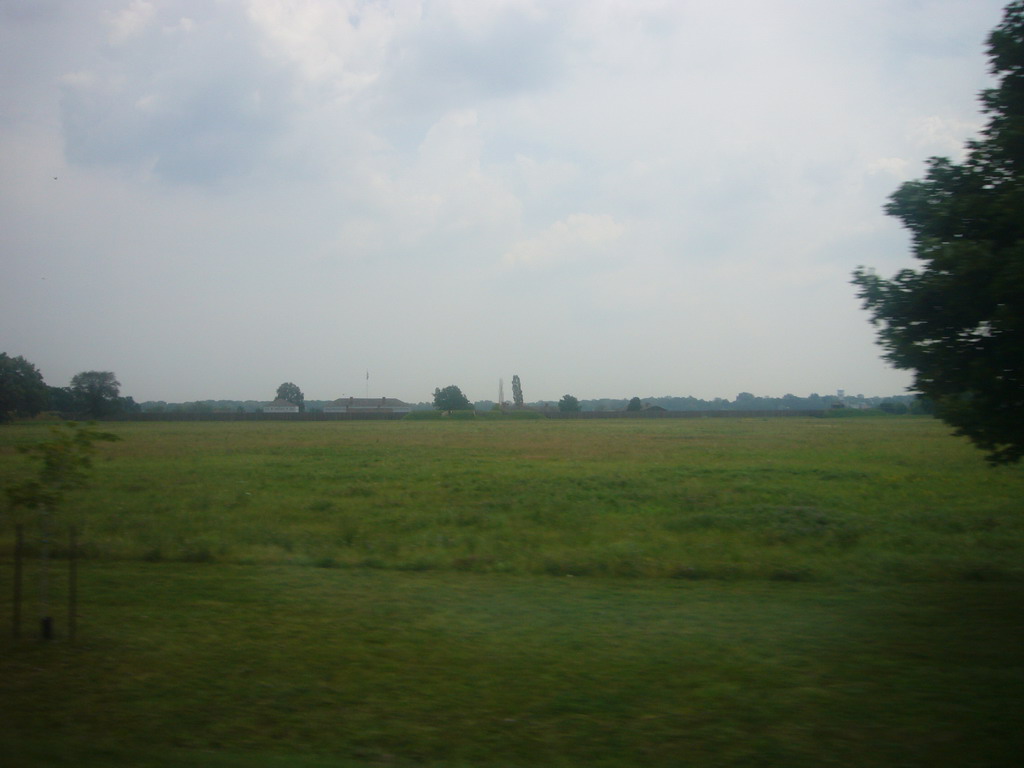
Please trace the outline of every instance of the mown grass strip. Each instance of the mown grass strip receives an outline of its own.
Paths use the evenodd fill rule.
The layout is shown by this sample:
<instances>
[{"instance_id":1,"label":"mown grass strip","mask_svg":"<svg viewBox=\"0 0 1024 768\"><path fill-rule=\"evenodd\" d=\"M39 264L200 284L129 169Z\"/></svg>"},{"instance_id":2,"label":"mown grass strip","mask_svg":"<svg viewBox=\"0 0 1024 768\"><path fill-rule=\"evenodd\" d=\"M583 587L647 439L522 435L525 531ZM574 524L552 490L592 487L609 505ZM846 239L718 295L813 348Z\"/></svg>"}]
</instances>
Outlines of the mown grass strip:
<instances>
[{"instance_id":1,"label":"mown grass strip","mask_svg":"<svg viewBox=\"0 0 1024 768\"><path fill-rule=\"evenodd\" d=\"M1015 706L1024 688L1022 590L1017 584L879 586L838 589L821 585L559 578L188 564L94 563L83 570L83 615L79 644L4 641L0 673L0 740L14 764L179 765L295 764L537 766L562 765L1011 765L1021 740Z\"/></svg>"}]
</instances>

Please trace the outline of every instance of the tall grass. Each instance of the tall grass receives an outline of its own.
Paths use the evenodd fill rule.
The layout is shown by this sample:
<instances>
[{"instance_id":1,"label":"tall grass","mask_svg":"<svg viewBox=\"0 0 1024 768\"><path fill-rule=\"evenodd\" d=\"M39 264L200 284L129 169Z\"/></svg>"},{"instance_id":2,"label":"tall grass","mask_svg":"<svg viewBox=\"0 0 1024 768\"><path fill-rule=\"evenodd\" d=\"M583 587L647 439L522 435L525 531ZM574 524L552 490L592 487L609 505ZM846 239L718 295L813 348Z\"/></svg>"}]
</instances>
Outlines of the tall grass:
<instances>
[{"instance_id":1,"label":"tall grass","mask_svg":"<svg viewBox=\"0 0 1024 768\"><path fill-rule=\"evenodd\" d=\"M977 452L929 418L890 418L865 420L793 419L327 423L153 423L108 425L124 442L103 448L93 484L69 505L82 525L85 555L99 559L301 565L550 575L837 581L1021 580L1024 478L1020 467L990 469ZM0 430L3 479L17 477L24 468L12 445L37 438L36 426L21 425ZM11 551L10 527L0 525L0 548Z\"/></svg>"}]
</instances>

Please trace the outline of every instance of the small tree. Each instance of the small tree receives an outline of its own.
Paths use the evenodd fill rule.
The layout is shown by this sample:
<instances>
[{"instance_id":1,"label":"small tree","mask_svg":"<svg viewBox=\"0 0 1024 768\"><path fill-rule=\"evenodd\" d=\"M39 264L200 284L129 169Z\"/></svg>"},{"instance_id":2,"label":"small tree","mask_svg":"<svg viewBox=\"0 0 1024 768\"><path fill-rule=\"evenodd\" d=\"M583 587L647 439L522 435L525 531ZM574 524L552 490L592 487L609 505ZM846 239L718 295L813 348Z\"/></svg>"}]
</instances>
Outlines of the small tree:
<instances>
[{"instance_id":1,"label":"small tree","mask_svg":"<svg viewBox=\"0 0 1024 768\"><path fill-rule=\"evenodd\" d=\"M513 375L512 382L513 400L515 407L520 408L524 407L524 400L519 375Z\"/></svg>"},{"instance_id":2,"label":"small tree","mask_svg":"<svg viewBox=\"0 0 1024 768\"><path fill-rule=\"evenodd\" d=\"M578 412L582 409L577 398L569 394L565 394L558 403L558 408L560 412Z\"/></svg>"},{"instance_id":3,"label":"small tree","mask_svg":"<svg viewBox=\"0 0 1024 768\"><path fill-rule=\"evenodd\" d=\"M40 570L40 616L44 638L50 637L51 620L49 608L49 552L53 534L53 519L67 492L85 485L91 468L95 442L102 441L115 441L121 439L116 435L96 430L93 425L82 426L73 422L51 427L49 440L19 449L24 453L36 457L40 463L37 476L7 486L7 495L12 510L24 509L34 512L41 545L40 552L42 566Z\"/></svg>"},{"instance_id":4,"label":"small tree","mask_svg":"<svg viewBox=\"0 0 1024 768\"><path fill-rule=\"evenodd\" d=\"M304 396L300 388L292 382L285 382L278 387L276 397L291 403L299 408L300 412L304 411Z\"/></svg>"},{"instance_id":5,"label":"small tree","mask_svg":"<svg viewBox=\"0 0 1024 768\"><path fill-rule=\"evenodd\" d=\"M642 411L642 403L639 397L633 397L629 402L626 408L627 411L633 412Z\"/></svg>"},{"instance_id":6,"label":"small tree","mask_svg":"<svg viewBox=\"0 0 1024 768\"><path fill-rule=\"evenodd\" d=\"M99 371L87 371L76 374L72 379L70 388L77 401L77 406L92 418L100 418L116 411L119 401L120 384L113 372Z\"/></svg>"},{"instance_id":7,"label":"small tree","mask_svg":"<svg viewBox=\"0 0 1024 768\"><path fill-rule=\"evenodd\" d=\"M442 389L436 388L433 395L433 407L439 411L448 412L459 410L470 410L472 407L470 403L459 387L455 385L449 385Z\"/></svg>"}]
</instances>

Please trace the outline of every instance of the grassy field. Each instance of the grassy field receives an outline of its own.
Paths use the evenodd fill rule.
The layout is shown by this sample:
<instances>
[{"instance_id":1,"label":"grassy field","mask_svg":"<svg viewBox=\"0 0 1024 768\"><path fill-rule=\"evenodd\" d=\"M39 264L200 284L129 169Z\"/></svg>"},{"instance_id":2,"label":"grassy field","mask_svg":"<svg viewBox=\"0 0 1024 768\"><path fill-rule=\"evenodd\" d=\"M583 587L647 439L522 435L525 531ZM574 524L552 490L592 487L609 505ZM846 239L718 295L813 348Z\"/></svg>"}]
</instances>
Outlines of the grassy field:
<instances>
[{"instance_id":1,"label":"grassy field","mask_svg":"<svg viewBox=\"0 0 1024 768\"><path fill-rule=\"evenodd\" d=\"M1024 470L986 467L982 455L930 418L831 419L107 424L124 441L99 446L92 488L76 493L65 517L83 526L79 641L62 641L63 615L57 610L58 642L0 640L0 749L5 765L164 766L819 766L1016 765L1023 746L1019 714L1024 688ZM0 483L23 477L28 467L13 446L45 437L45 425L21 424L0 429ZM10 622L13 525L0 517L0 620ZM34 586L34 558L25 583Z\"/></svg>"}]
</instances>

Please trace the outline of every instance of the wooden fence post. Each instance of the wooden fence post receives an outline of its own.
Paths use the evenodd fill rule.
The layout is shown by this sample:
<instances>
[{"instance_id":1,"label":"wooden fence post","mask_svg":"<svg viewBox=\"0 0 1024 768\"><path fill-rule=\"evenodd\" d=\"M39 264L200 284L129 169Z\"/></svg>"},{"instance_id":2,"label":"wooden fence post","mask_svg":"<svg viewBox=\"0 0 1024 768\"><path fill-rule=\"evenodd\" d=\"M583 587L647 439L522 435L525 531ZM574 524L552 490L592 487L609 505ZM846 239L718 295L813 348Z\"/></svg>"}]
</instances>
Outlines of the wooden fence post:
<instances>
[{"instance_id":1,"label":"wooden fence post","mask_svg":"<svg viewBox=\"0 0 1024 768\"><path fill-rule=\"evenodd\" d=\"M15 554L14 559L13 612L12 627L14 639L19 639L21 635L22 576L24 540L23 525L19 523L16 528Z\"/></svg>"},{"instance_id":2,"label":"wooden fence post","mask_svg":"<svg viewBox=\"0 0 1024 768\"><path fill-rule=\"evenodd\" d=\"M74 642L76 638L77 612L77 533L76 525L70 525L69 574L68 611L68 638L70 642Z\"/></svg>"},{"instance_id":3,"label":"wooden fence post","mask_svg":"<svg viewBox=\"0 0 1024 768\"><path fill-rule=\"evenodd\" d=\"M50 613L50 522L49 510L44 506L40 513L41 551L41 563L39 581L39 611L41 636L43 640L50 640L53 636L53 619Z\"/></svg>"}]
</instances>

